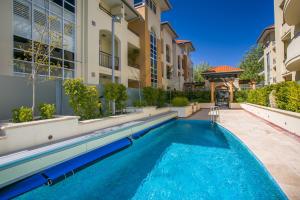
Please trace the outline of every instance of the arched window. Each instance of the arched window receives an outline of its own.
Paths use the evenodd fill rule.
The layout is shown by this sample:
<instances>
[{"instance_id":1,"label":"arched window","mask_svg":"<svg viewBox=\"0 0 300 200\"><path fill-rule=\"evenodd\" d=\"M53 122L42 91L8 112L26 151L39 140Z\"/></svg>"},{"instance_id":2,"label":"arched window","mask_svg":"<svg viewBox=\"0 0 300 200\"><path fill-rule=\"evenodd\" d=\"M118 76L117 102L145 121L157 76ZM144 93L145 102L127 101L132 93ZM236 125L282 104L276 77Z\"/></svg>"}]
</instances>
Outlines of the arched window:
<instances>
[{"instance_id":1,"label":"arched window","mask_svg":"<svg viewBox=\"0 0 300 200\"><path fill-rule=\"evenodd\" d=\"M157 87L157 40L156 35L154 31L155 30L151 30L150 37L150 51L151 69L151 83L152 87Z\"/></svg>"}]
</instances>

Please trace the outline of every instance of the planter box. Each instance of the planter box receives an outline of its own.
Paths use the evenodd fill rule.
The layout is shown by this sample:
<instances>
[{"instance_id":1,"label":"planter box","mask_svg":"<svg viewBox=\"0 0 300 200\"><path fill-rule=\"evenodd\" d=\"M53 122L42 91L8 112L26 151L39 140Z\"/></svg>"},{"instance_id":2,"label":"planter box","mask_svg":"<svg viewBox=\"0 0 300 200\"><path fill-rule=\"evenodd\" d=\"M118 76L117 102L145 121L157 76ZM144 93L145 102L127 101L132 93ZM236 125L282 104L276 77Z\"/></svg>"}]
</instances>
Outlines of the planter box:
<instances>
[{"instance_id":1,"label":"planter box","mask_svg":"<svg viewBox=\"0 0 300 200\"><path fill-rule=\"evenodd\" d=\"M198 112L201 108L200 102L199 104L198 102L196 106L197 110Z\"/></svg>"},{"instance_id":2,"label":"planter box","mask_svg":"<svg viewBox=\"0 0 300 200\"><path fill-rule=\"evenodd\" d=\"M199 103L201 108L205 109L209 109L211 107L215 105L214 103Z\"/></svg>"},{"instance_id":3,"label":"planter box","mask_svg":"<svg viewBox=\"0 0 300 200\"><path fill-rule=\"evenodd\" d=\"M171 112L172 111L176 111L178 113L178 117L183 118L185 118L193 114L193 106L189 105L191 106L179 107L170 107Z\"/></svg>"},{"instance_id":4,"label":"planter box","mask_svg":"<svg viewBox=\"0 0 300 200\"><path fill-rule=\"evenodd\" d=\"M132 113L137 112L141 112L150 113L155 111L156 109L156 107L154 106L149 106L145 107L128 107L126 108L126 112Z\"/></svg>"},{"instance_id":5,"label":"planter box","mask_svg":"<svg viewBox=\"0 0 300 200\"><path fill-rule=\"evenodd\" d=\"M72 137L77 130L76 129L78 122L79 117L75 116L66 116L64 117L60 117L52 119L42 120L29 122L19 123L11 123L4 126L0 128L0 134L6 137L0 141L0 154L5 154L16 151L24 149L30 147L37 146L42 144L46 144L65 138Z\"/></svg>"},{"instance_id":6,"label":"planter box","mask_svg":"<svg viewBox=\"0 0 300 200\"><path fill-rule=\"evenodd\" d=\"M230 109L241 109L240 103L230 103L229 105Z\"/></svg>"},{"instance_id":7,"label":"planter box","mask_svg":"<svg viewBox=\"0 0 300 200\"><path fill-rule=\"evenodd\" d=\"M278 109L261 106L253 104L244 103L240 105L243 109L256 115L280 127L290 132L299 136L300 136L300 113L297 113Z\"/></svg>"},{"instance_id":8,"label":"planter box","mask_svg":"<svg viewBox=\"0 0 300 200\"><path fill-rule=\"evenodd\" d=\"M115 116L83 121L79 121L79 117L75 116L65 116L52 119L35 121L22 123L11 123L0 127L0 154L6 154L42 145L54 143L64 139L75 137L102 129L138 120L147 117L168 112L171 108L165 108L157 109L154 107L148 107L142 108L142 112L135 112L133 113Z\"/></svg>"}]
</instances>

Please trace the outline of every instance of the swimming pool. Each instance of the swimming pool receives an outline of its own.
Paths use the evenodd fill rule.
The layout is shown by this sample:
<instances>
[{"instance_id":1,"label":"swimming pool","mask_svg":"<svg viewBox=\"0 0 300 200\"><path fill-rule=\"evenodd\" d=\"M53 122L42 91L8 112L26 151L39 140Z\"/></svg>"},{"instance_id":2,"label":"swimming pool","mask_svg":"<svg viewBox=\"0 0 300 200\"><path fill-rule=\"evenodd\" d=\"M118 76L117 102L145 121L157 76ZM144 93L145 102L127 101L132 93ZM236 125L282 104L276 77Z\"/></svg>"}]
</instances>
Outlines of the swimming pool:
<instances>
[{"instance_id":1,"label":"swimming pool","mask_svg":"<svg viewBox=\"0 0 300 200\"><path fill-rule=\"evenodd\" d=\"M235 138L230 132L218 125L212 127L209 121L185 120L175 120L151 131L144 136L134 141L130 147L123 150L84 168L73 175L51 186L42 186L17 198L22 199L103 199L107 200L124 199L241 199L286 199L285 195L264 168L240 141Z\"/></svg>"}]
</instances>

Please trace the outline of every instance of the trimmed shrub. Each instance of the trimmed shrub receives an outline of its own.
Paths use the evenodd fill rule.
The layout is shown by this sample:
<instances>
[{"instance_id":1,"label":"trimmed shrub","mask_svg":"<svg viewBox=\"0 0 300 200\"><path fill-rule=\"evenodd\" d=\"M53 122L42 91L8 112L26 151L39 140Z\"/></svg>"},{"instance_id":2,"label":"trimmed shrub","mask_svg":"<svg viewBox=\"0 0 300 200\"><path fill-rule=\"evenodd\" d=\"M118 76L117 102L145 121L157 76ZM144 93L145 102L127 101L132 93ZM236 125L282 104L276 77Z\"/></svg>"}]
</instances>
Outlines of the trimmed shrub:
<instances>
[{"instance_id":1,"label":"trimmed shrub","mask_svg":"<svg viewBox=\"0 0 300 200\"><path fill-rule=\"evenodd\" d=\"M296 112L300 112L300 85L295 82L290 81L288 82L282 82L277 84L266 86L262 88L257 89L248 91L247 102L264 106L270 106L270 94L274 89L275 93L276 104L279 109L281 109Z\"/></svg>"},{"instance_id":2,"label":"trimmed shrub","mask_svg":"<svg viewBox=\"0 0 300 200\"><path fill-rule=\"evenodd\" d=\"M22 106L19 108L13 109L12 114L12 118L13 122L18 123L24 122L28 122L33 120L33 113L31 108Z\"/></svg>"},{"instance_id":3,"label":"trimmed shrub","mask_svg":"<svg viewBox=\"0 0 300 200\"><path fill-rule=\"evenodd\" d=\"M158 88L160 89L157 89L157 94L156 105L157 107L161 107L165 106L167 98L167 92L162 89Z\"/></svg>"},{"instance_id":4,"label":"trimmed shrub","mask_svg":"<svg viewBox=\"0 0 300 200\"><path fill-rule=\"evenodd\" d=\"M172 101L172 106L177 107L181 107L188 106L189 104L189 102L187 98L185 97L175 97Z\"/></svg>"},{"instance_id":5,"label":"trimmed shrub","mask_svg":"<svg viewBox=\"0 0 300 200\"><path fill-rule=\"evenodd\" d=\"M193 102L206 103L210 102L210 91L185 91L187 92L179 91L172 91L171 94L171 99L175 98L176 97L187 97L189 101Z\"/></svg>"},{"instance_id":6,"label":"trimmed shrub","mask_svg":"<svg viewBox=\"0 0 300 200\"><path fill-rule=\"evenodd\" d=\"M295 82L282 82L284 83L279 83L276 88L275 87L276 92L275 94L277 107L281 109L296 112L300 112L300 85Z\"/></svg>"},{"instance_id":7,"label":"trimmed shrub","mask_svg":"<svg viewBox=\"0 0 300 200\"><path fill-rule=\"evenodd\" d=\"M55 113L55 109L56 109L54 104L40 104L39 107L39 109L41 116L42 119L49 119L53 118Z\"/></svg>"},{"instance_id":8,"label":"trimmed shrub","mask_svg":"<svg viewBox=\"0 0 300 200\"><path fill-rule=\"evenodd\" d=\"M138 107L139 108L147 106L146 102L144 101L135 101L133 104L134 107Z\"/></svg>"},{"instance_id":9,"label":"trimmed shrub","mask_svg":"<svg viewBox=\"0 0 300 200\"><path fill-rule=\"evenodd\" d=\"M248 97L248 91L246 90L242 90L238 91L235 91L234 96L234 98L235 102L239 103L246 102Z\"/></svg>"},{"instance_id":10,"label":"trimmed shrub","mask_svg":"<svg viewBox=\"0 0 300 200\"><path fill-rule=\"evenodd\" d=\"M101 104L99 101L99 94L97 88L94 86L86 86L81 79L70 79L65 81L63 87L64 85L65 92L69 97L69 102L75 114L79 116L81 120L93 119L99 117L100 110Z\"/></svg>"},{"instance_id":11,"label":"trimmed shrub","mask_svg":"<svg viewBox=\"0 0 300 200\"><path fill-rule=\"evenodd\" d=\"M144 87L143 90L143 96L144 100L148 106L156 106L156 104L158 96L158 90L154 88L150 87Z\"/></svg>"},{"instance_id":12,"label":"trimmed shrub","mask_svg":"<svg viewBox=\"0 0 300 200\"><path fill-rule=\"evenodd\" d=\"M117 89L118 93L117 91L116 105L116 109L121 111L122 113L123 111L123 110L126 106L126 102L128 98L127 91L126 87L122 84L118 84L117 86Z\"/></svg>"},{"instance_id":13,"label":"trimmed shrub","mask_svg":"<svg viewBox=\"0 0 300 200\"><path fill-rule=\"evenodd\" d=\"M268 96L269 94L267 89L265 88L261 88L254 90L250 90L248 94L247 101L250 103L256 104L264 106L268 106Z\"/></svg>"},{"instance_id":14,"label":"trimmed shrub","mask_svg":"<svg viewBox=\"0 0 300 200\"><path fill-rule=\"evenodd\" d=\"M106 103L107 114L111 114L112 110L110 103L111 101L115 101L116 106L116 110L118 110L122 112L123 110L126 106L126 101L128 98L126 87L122 84L114 83L108 83L104 85L104 96Z\"/></svg>"}]
</instances>

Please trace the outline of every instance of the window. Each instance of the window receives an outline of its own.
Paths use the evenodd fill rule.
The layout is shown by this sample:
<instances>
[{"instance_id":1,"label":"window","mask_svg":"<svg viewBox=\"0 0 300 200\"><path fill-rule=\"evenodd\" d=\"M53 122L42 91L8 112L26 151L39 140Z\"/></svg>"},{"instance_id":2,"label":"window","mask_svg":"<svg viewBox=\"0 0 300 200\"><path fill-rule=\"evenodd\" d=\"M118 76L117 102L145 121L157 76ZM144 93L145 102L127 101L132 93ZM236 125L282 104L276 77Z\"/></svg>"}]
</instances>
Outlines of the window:
<instances>
[{"instance_id":1,"label":"window","mask_svg":"<svg viewBox=\"0 0 300 200\"><path fill-rule=\"evenodd\" d=\"M137 6L135 7L140 6L144 4L144 0L134 0L134 6Z\"/></svg>"},{"instance_id":2,"label":"window","mask_svg":"<svg viewBox=\"0 0 300 200\"><path fill-rule=\"evenodd\" d=\"M157 87L157 41L155 32L152 30L150 34L150 49L151 71L151 83L152 87Z\"/></svg>"},{"instance_id":3,"label":"window","mask_svg":"<svg viewBox=\"0 0 300 200\"><path fill-rule=\"evenodd\" d=\"M177 60L178 67L179 71L181 68L181 62L179 54Z\"/></svg>"},{"instance_id":4,"label":"window","mask_svg":"<svg viewBox=\"0 0 300 200\"><path fill-rule=\"evenodd\" d=\"M171 78L172 72L172 67L171 66L167 66L167 79L171 80L172 76Z\"/></svg>"},{"instance_id":5,"label":"window","mask_svg":"<svg viewBox=\"0 0 300 200\"><path fill-rule=\"evenodd\" d=\"M41 53L45 59L39 67L38 74L46 76L53 76L61 78L74 78L75 62L75 14L75 0L52 0L48 1L44 0L34 0L30 1L24 0L13 0L13 28L14 32L13 51L14 73L32 73L32 66L34 62L34 57L30 51L38 45L42 47ZM56 48L49 48L50 45Z\"/></svg>"},{"instance_id":6,"label":"window","mask_svg":"<svg viewBox=\"0 0 300 200\"><path fill-rule=\"evenodd\" d=\"M166 45L166 61L169 62L170 62L170 49L169 45Z\"/></svg>"}]
</instances>

